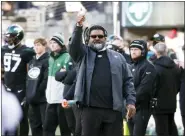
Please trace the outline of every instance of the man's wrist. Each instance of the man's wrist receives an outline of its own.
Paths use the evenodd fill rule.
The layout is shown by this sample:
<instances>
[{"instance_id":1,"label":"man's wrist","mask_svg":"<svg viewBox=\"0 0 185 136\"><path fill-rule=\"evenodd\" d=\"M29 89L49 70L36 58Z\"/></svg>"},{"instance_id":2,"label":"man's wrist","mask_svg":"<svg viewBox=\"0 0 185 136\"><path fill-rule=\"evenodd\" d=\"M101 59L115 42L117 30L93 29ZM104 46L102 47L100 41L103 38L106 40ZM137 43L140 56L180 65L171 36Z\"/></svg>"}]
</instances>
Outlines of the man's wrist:
<instances>
[{"instance_id":1,"label":"man's wrist","mask_svg":"<svg viewBox=\"0 0 185 136\"><path fill-rule=\"evenodd\" d=\"M136 106L133 104L127 104L127 108L129 106Z\"/></svg>"},{"instance_id":2,"label":"man's wrist","mask_svg":"<svg viewBox=\"0 0 185 136\"><path fill-rule=\"evenodd\" d=\"M128 100L126 103L127 107L129 105L134 105L135 106L136 101L134 100Z\"/></svg>"}]
</instances>

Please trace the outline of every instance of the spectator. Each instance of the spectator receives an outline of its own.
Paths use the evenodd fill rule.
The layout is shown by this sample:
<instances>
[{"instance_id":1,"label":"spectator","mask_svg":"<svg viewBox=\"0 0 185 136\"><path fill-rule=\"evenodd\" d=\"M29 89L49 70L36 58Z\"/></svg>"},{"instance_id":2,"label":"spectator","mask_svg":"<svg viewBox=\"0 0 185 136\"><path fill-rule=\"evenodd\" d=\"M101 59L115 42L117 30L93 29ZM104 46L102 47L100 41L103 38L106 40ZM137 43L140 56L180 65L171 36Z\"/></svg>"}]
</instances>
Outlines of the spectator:
<instances>
[{"instance_id":1,"label":"spectator","mask_svg":"<svg viewBox=\"0 0 185 136\"><path fill-rule=\"evenodd\" d=\"M63 109L60 104L63 98L64 84L55 80L55 76L56 72L62 69L64 69L68 70L69 63L70 57L66 50L66 47L63 41L63 36L59 33L58 33L52 37L50 41L51 53L49 59L48 79L46 93L47 104L45 116L44 131L44 136L55 136L55 131L58 125L59 125L60 129L60 132L62 136L71 136L71 132L69 128L66 120L66 116L64 111L64 107Z\"/></svg>"},{"instance_id":2,"label":"spectator","mask_svg":"<svg viewBox=\"0 0 185 136\"><path fill-rule=\"evenodd\" d=\"M74 64L71 59L71 61L69 61L69 66L67 71L65 68L64 68L57 72L56 73L55 77L56 81L62 82L65 86L64 87L63 98L66 99L66 95L71 92L70 91L70 90L73 84L75 79L76 79L76 70L74 66ZM71 130L75 136L76 136L75 131L75 123L76 125L75 119L75 115L74 117L75 112L75 108L69 107L64 110L66 117L68 125L68 126ZM67 100L72 100L74 98L72 95L72 97ZM73 88L74 90L74 87Z\"/></svg>"},{"instance_id":3,"label":"spectator","mask_svg":"<svg viewBox=\"0 0 185 136\"><path fill-rule=\"evenodd\" d=\"M26 94L28 103L29 103L29 116L30 124L33 136L42 136L43 134L43 126L45 118L45 112L47 103L45 95L46 88L47 84L48 74L48 63L49 55L46 51L47 44L46 40L42 38L39 38L34 41L34 49L36 53L36 56L29 62L28 69L27 88Z\"/></svg>"}]
</instances>

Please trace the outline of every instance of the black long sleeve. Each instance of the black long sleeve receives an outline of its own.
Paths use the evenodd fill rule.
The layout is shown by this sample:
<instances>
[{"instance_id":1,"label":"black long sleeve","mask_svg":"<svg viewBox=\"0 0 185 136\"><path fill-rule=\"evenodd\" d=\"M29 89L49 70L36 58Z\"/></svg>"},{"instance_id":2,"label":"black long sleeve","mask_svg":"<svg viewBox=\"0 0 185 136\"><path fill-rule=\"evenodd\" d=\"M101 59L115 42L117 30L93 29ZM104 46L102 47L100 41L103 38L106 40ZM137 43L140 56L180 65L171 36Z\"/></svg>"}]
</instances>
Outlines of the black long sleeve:
<instances>
[{"instance_id":1,"label":"black long sleeve","mask_svg":"<svg viewBox=\"0 0 185 136\"><path fill-rule=\"evenodd\" d=\"M74 95L76 82L74 82L71 86L67 93L64 95L64 99L69 100L70 100L74 99Z\"/></svg>"},{"instance_id":2,"label":"black long sleeve","mask_svg":"<svg viewBox=\"0 0 185 136\"><path fill-rule=\"evenodd\" d=\"M82 42L82 34L83 30L82 32L82 27L76 26L74 31L73 32L71 39L67 48L70 55L75 62L79 62L83 57L85 53L85 46Z\"/></svg>"}]
</instances>

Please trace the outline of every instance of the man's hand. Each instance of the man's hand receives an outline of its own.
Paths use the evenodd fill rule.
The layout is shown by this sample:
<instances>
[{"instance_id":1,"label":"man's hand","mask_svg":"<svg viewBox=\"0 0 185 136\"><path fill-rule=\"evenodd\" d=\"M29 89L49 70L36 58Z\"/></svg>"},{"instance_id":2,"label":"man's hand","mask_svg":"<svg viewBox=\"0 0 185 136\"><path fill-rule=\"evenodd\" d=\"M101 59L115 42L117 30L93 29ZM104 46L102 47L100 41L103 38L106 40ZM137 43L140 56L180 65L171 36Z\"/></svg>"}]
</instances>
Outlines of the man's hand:
<instances>
[{"instance_id":1,"label":"man's hand","mask_svg":"<svg viewBox=\"0 0 185 136\"><path fill-rule=\"evenodd\" d=\"M83 22L85 21L85 11L82 11L82 10L78 13L77 18L77 26L83 26Z\"/></svg>"},{"instance_id":2,"label":"man's hand","mask_svg":"<svg viewBox=\"0 0 185 136\"><path fill-rule=\"evenodd\" d=\"M68 101L65 99L63 99L61 103L61 106L64 108L69 108Z\"/></svg>"},{"instance_id":3,"label":"man's hand","mask_svg":"<svg viewBox=\"0 0 185 136\"><path fill-rule=\"evenodd\" d=\"M131 104L127 105L127 113L126 118L127 120L131 118L135 115L136 111L135 106L133 105L129 105Z\"/></svg>"},{"instance_id":4,"label":"man's hand","mask_svg":"<svg viewBox=\"0 0 185 136\"><path fill-rule=\"evenodd\" d=\"M61 72L65 72L67 70L65 68L61 68L60 71Z\"/></svg>"}]
</instances>

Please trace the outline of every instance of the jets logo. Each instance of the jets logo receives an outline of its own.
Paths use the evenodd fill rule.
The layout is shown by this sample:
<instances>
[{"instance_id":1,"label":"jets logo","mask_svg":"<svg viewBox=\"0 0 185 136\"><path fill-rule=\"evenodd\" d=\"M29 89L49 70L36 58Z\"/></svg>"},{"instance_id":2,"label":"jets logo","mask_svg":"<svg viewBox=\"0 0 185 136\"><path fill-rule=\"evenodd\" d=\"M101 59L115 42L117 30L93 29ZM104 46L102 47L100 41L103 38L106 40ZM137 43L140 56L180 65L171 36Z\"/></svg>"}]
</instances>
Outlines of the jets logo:
<instances>
[{"instance_id":1,"label":"jets logo","mask_svg":"<svg viewBox=\"0 0 185 136\"><path fill-rule=\"evenodd\" d=\"M141 26L145 24L147 22L151 15L153 6L152 3L153 2L127 2L126 6L125 10L126 8L126 13L127 17L132 24L136 26Z\"/></svg>"},{"instance_id":2,"label":"jets logo","mask_svg":"<svg viewBox=\"0 0 185 136\"><path fill-rule=\"evenodd\" d=\"M28 72L28 76L33 79L39 78L38 77L40 74L40 69L38 67L35 67L31 68Z\"/></svg>"}]
</instances>

